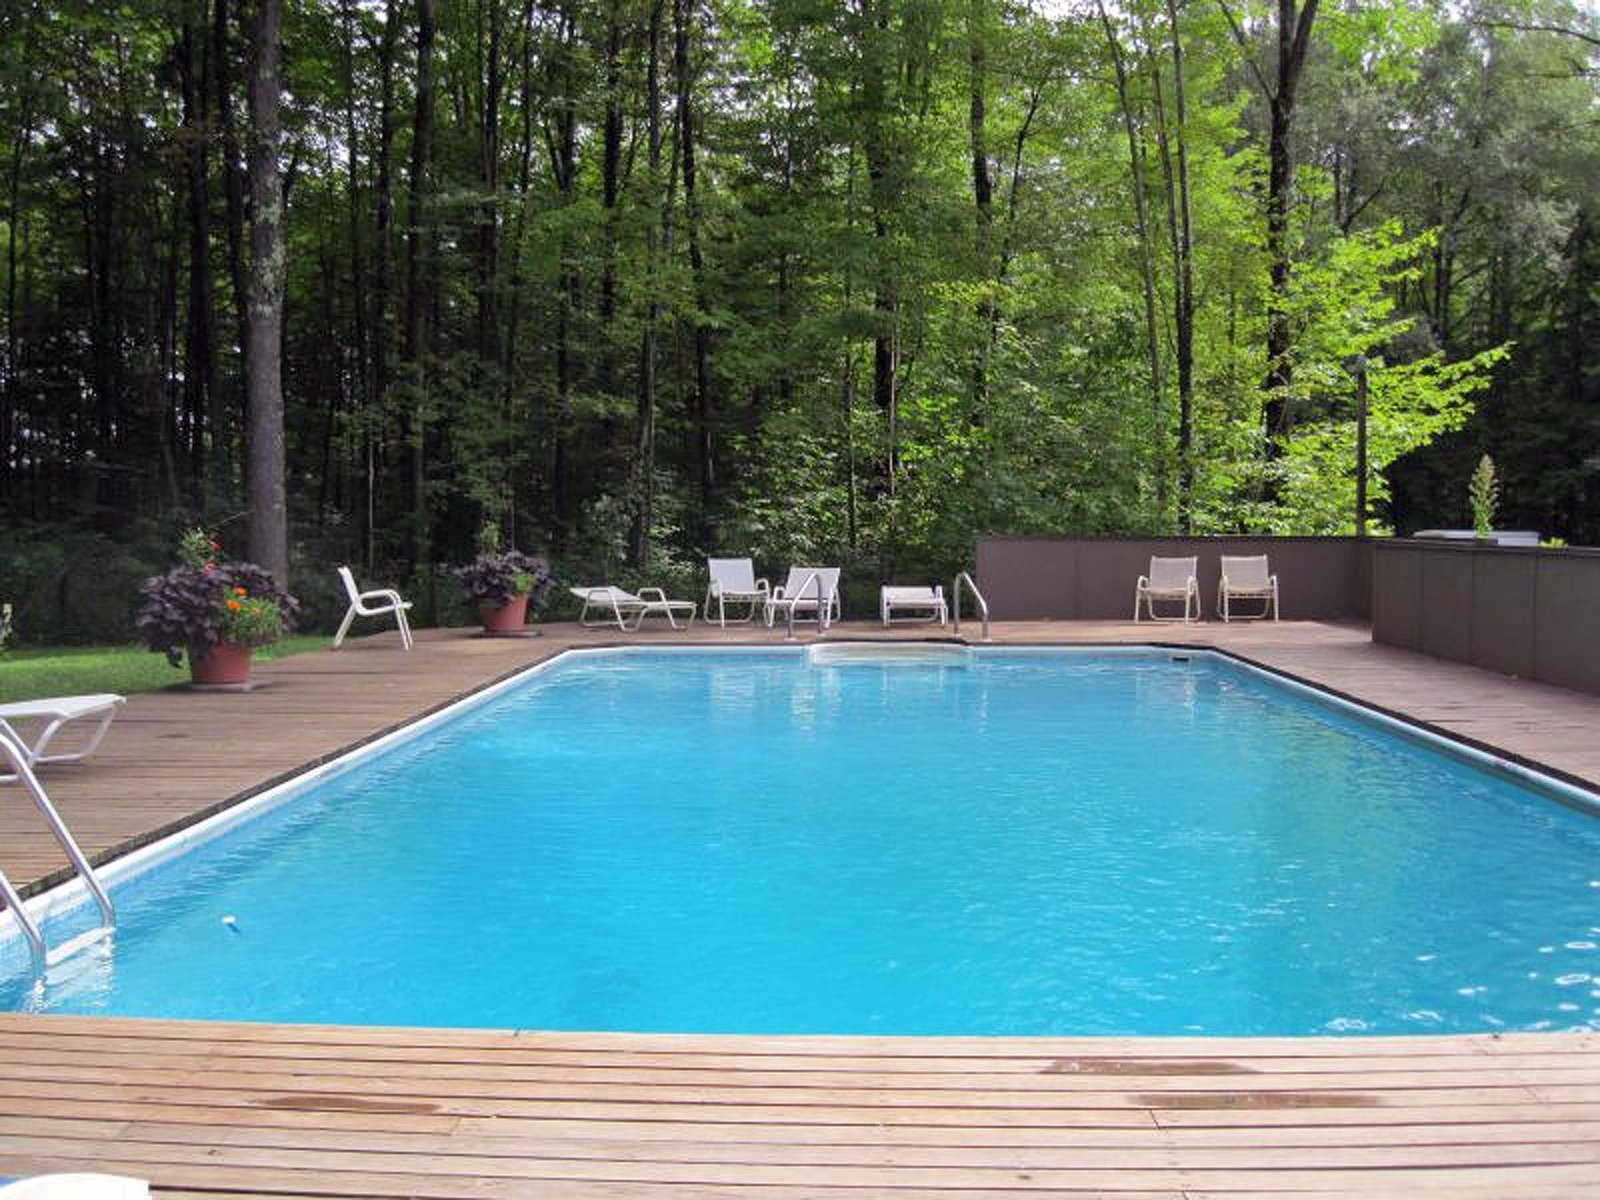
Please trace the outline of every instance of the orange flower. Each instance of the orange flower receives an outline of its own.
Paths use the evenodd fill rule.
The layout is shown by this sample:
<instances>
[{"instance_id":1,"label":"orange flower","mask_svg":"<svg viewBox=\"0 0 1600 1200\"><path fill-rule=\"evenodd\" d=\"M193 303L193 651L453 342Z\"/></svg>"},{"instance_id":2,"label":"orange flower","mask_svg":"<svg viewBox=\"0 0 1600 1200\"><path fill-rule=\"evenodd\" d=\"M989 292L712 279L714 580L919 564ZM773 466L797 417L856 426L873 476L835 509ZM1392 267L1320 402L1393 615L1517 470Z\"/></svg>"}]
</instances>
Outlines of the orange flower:
<instances>
[{"instance_id":1,"label":"orange flower","mask_svg":"<svg viewBox=\"0 0 1600 1200\"><path fill-rule=\"evenodd\" d=\"M244 597L248 595L247 589L242 586L237 586L233 589L235 595L239 597Z\"/></svg>"},{"instance_id":2,"label":"orange flower","mask_svg":"<svg viewBox=\"0 0 1600 1200\"><path fill-rule=\"evenodd\" d=\"M236 599L232 599L227 602L228 609L232 611L239 611L242 607L241 603Z\"/></svg>"}]
</instances>

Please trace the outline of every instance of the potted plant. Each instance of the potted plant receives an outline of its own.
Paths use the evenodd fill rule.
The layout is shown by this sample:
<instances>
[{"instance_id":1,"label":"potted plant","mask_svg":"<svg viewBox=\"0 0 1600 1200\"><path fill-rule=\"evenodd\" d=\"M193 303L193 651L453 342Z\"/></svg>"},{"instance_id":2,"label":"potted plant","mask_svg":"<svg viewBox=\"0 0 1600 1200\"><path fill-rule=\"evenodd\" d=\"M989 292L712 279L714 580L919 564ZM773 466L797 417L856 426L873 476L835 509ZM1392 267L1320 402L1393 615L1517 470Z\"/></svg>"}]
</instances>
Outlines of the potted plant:
<instances>
[{"instance_id":1,"label":"potted plant","mask_svg":"<svg viewBox=\"0 0 1600 1200\"><path fill-rule=\"evenodd\" d=\"M479 552L473 562L455 569L454 573L462 583L469 603L475 605L486 632L499 634L519 632L525 623L530 605L536 610L543 605L552 581L548 565L543 559L514 550L501 551L498 528L491 522L484 525L478 537Z\"/></svg>"},{"instance_id":2,"label":"potted plant","mask_svg":"<svg viewBox=\"0 0 1600 1200\"><path fill-rule=\"evenodd\" d=\"M180 565L164 574L146 579L140 589L143 601L136 625L150 650L163 652L175 668L187 657L193 682L208 685L239 685L248 681L252 649L279 639L288 628L299 604L281 587L271 573L253 563L221 559L221 544L203 529L192 529L183 535L179 548Z\"/></svg>"}]
</instances>

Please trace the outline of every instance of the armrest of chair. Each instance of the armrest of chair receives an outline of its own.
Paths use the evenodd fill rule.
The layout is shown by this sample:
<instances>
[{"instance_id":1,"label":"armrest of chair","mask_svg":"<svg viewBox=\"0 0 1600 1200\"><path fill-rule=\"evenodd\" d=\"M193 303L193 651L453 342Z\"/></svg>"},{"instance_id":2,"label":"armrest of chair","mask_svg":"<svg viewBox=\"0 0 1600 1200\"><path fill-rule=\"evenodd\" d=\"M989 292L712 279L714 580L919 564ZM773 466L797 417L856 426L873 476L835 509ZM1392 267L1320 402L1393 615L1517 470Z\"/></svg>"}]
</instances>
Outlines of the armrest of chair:
<instances>
[{"instance_id":1,"label":"armrest of chair","mask_svg":"<svg viewBox=\"0 0 1600 1200\"><path fill-rule=\"evenodd\" d=\"M1136 590L1141 590L1146 589L1149 585L1149 578L1145 575L1140 575L1136 583Z\"/></svg>"},{"instance_id":2,"label":"armrest of chair","mask_svg":"<svg viewBox=\"0 0 1600 1200\"><path fill-rule=\"evenodd\" d=\"M664 591L658 587L640 587L638 594L641 598L648 598L650 593L654 593L656 600L662 603L666 603L666 597Z\"/></svg>"}]
</instances>

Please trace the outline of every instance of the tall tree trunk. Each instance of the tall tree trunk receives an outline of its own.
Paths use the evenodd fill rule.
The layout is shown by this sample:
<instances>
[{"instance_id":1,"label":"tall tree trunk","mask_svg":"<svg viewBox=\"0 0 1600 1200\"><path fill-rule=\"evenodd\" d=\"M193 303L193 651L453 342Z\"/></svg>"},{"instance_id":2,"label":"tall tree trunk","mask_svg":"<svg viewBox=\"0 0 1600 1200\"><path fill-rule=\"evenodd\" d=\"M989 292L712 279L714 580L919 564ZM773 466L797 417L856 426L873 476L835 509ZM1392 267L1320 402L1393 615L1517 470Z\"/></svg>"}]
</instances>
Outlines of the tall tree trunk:
<instances>
[{"instance_id":1,"label":"tall tree trunk","mask_svg":"<svg viewBox=\"0 0 1600 1200\"><path fill-rule=\"evenodd\" d=\"M640 337L636 414L635 468L638 492L631 537L631 560L636 569L645 570L649 567L653 521L657 392L657 329L660 318L659 286L661 245L671 219L670 206L664 199L660 203L660 232L654 222L646 228L645 262L647 302ZM663 136L661 114L660 62L664 0L652 0L649 13L646 76L647 159L652 200L665 194L661 179Z\"/></svg>"},{"instance_id":2,"label":"tall tree trunk","mask_svg":"<svg viewBox=\"0 0 1600 1200\"><path fill-rule=\"evenodd\" d=\"M1193 467L1193 374L1194 360L1193 207L1188 150L1187 99L1183 45L1176 0L1166 0L1174 71L1174 125L1171 136L1176 146L1177 177L1175 234L1177 289L1174 297L1179 415L1178 448L1178 503L1180 532L1192 532Z\"/></svg>"},{"instance_id":3,"label":"tall tree trunk","mask_svg":"<svg viewBox=\"0 0 1600 1200\"><path fill-rule=\"evenodd\" d=\"M868 178L868 199L872 214L874 243L879 249L875 271L873 304L876 321L873 352L873 399L884 418L888 434L883 461L882 482L887 495L894 496L897 470L896 419L898 371L898 295L891 262L888 218L898 190L891 176L890 147L884 121L889 120L887 68L884 59L890 34L887 0L858 0L861 17L863 68L861 107L866 122L863 139Z\"/></svg>"},{"instance_id":4,"label":"tall tree trunk","mask_svg":"<svg viewBox=\"0 0 1600 1200\"><path fill-rule=\"evenodd\" d=\"M969 78L969 142L976 223L975 244L978 274L985 291L979 305L980 331L973 355L970 402L971 418L975 424L985 423L989 400L989 369L991 333L1000 319L993 258L993 175L990 168L986 124L987 98L987 0L969 0L968 22Z\"/></svg>"},{"instance_id":5,"label":"tall tree trunk","mask_svg":"<svg viewBox=\"0 0 1600 1200\"><path fill-rule=\"evenodd\" d=\"M177 54L183 105L183 144L187 200L188 268L188 294L184 388L187 408L190 414L190 470L199 494L194 497L209 513L219 510L224 492L220 490L225 462L218 464L216 457L225 421L216 367L214 314L210 256L209 168L207 150L207 100L200 60L205 54L205 26L191 1L185 6L184 23ZM207 442L214 448L208 455Z\"/></svg>"},{"instance_id":6,"label":"tall tree trunk","mask_svg":"<svg viewBox=\"0 0 1600 1200\"><path fill-rule=\"evenodd\" d=\"M287 586L289 565L285 477L284 412L281 373L285 263L283 192L279 166L280 137L280 32L284 0L258 0L253 26L250 101L251 260L249 285L248 336L249 527L251 555Z\"/></svg>"},{"instance_id":7,"label":"tall tree trunk","mask_svg":"<svg viewBox=\"0 0 1600 1200\"><path fill-rule=\"evenodd\" d=\"M570 468L567 424L570 418L576 381L576 368L572 327L578 301L579 279L567 236L561 238L558 252L560 260L555 334L556 402L551 441L551 482L555 550L563 550L571 522ZM576 198L577 166L578 100L572 60L577 38L577 16L570 3L560 9L559 46L554 66L560 77L552 119L546 124L546 141L553 179L563 207L572 205Z\"/></svg>"},{"instance_id":8,"label":"tall tree trunk","mask_svg":"<svg viewBox=\"0 0 1600 1200\"><path fill-rule=\"evenodd\" d=\"M23 231L23 219L20 202L24 151L31 137L32 117L29 94L24 100L22 119L13 134L12 152L7 174L6 314L6 349L3 392L0 396L0 496L9 494L12 481L14 447L18 425L19 385L22 361L18 297L19 246Z\"/></svg>"},{"instance_id":9,"label":"tall tree trunk","mask_svg":"<svg viewBox=\"0 0 1600 1200\"><path fill-rule=\"evenodd\" d=\"M240 380L248 376L248 286L246 276L246 243L245 178L233 112L233 62L231 54L229 0L215 0L212 28L212 61L215 89L217 122L220 134L227 237L236 343L240 351ZM219 378L212 435L212 480L224 500L234 495L235 430L238 417L237 391L224 391Z\"/></svg>"},{"instance_id":10,"label":"tall tree trunk","mask_svg":"<svg viewBox=\"0 0 1600 1200\"><path fill-rule=\"evenodd\" d=\"M1289 394L1293 379L1291 356L1293 333L1289 323L1288 306L1292 267L1288 228L1296 178L1291 138L1299 85L1319 0L1306 0L1302 9L1295 0L1277 0L1278 18L1277 38L1278 66L1276 81L1268 96L1270 119L1267 212L1267 246L1270 263L1270 292L1267 334L1267 398L1263 413L1270 454L1280 455L1291 433L1294 416Z\"/></svg>"},{"instance_id":11,"label":"tall tree trunk","mask_svg":"<svg viewBox=\"0 0 1600 1200\"><path fill-rule=\"evenodd\" d=\"M484 0L487 11L487 41L480 123L480 179L484 196L478 213L477 248L477 347L482 367L492 373L498 358L498 333L497 288L499 249L498 236L501 138L500 125L500 107L502 88L503 13L501 0Z\"/></svg>"},{"instance_id":12,"label":"tall tree trunk","mask_svg":"<svg viewBox=\"0 0 1600 1200\"><path fill-rule=\"evenodd\" d=\"M1164 377L1156 295L1154 244L1147 199L1146 157L1129 88L1129 76L1120 37L1103 3L1097 0L1098 15L1107 39L1114 67L1120 113L1128 145L1130 182L1134 207L1145 330L1146 353L1150 376L1152 437L1155 443L1157 505L1164 513L1166 506L1167 438Z\"/></svg>"},{"instance_id":13,"label":"tall tree trunk","mask_svg":"<svg viewBox=\"0 0 1600 1200\"><path fill-rule=\"evenodd\" d=\"M432 150L434 93L433 55L436 27L436 0L417 0L416 66L417 76L407 210L407 286L404 355L414 391L406 428L410 465L408 480L411 532L411 556L414 564L431 561L431 539L426 492L426 416L431 305L431 239L428 234L427 189Z\"/></svg>"},{"instance_id":14,"label":"tall tree trunk","mask_svg":"<svg viewBox=\"0 0 1600 1200\"><path fill-rule=\"evenodd\" d=\"M386 408L391 378L391 321L394 261L393 214L394 209L395 67L401 22L398 0L385 0L383 29L379 42L380 103L374 223L374 278L373 282L371 364L372 396ZM365 422L363 435L364 509L363 532L364 561L369 569L375 565L375 545L380 506L378 494L380 443L371 422Z\"/></svg>"},{"instance_id":15,"label":"tall tree trunk","mask_svg":"<svg viewBox=\"0 0 1600 1200\"><path fill-rule=\"evenodd\" d=\"M601 339L605 348L601 356L601 391L611 391L613 374L611 324L616 309L616 274L617 226L624 126L621 74L622 24L621 0L610 0L607 6L605 51L603 64L605 97L602 164L602 204L604 211L604 247L598 309Z\"/></svg>"},{"instance_id":16,"label":"tall tree trunk","mask_svg":"<svg viewBox=\"0 0 1600 1200\"><path fill-rule=\"evenodd\" d=\"M693 74L691 60L693 0L673 0L675 44L674 65L677 88L677 117L679 152L684 189L684 217L697 309L693 330L694 382L694 413L699 502L699 543L708 548L711 543L710 517L715 486L713 415L709 375L709 329L706 319L708 300L702 243L697 174L695 115L692 96Z\"/></svg>"}]
</instances>

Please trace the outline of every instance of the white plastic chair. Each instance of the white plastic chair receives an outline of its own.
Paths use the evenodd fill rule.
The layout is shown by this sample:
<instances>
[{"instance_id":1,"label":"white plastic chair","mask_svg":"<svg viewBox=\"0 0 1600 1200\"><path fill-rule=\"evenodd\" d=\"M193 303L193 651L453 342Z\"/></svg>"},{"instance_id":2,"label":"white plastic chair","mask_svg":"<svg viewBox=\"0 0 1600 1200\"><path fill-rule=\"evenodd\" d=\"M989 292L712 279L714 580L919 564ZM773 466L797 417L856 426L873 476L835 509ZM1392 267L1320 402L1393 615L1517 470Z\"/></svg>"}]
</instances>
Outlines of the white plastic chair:
<instances>
[{"instance_id":1,"label":"white plastic chair","mask_svg":"<svg viewBox=\"0 0 1600 1200\"><path fill-rule=\"evenodd\" d=\"M821 627L825 628L842 617L838 589L842 567L791 567L784 584L773 590L765 606L765 623L770 629L780 611L798 616L803 610L816 614Z\"/></svg>"},{"instance_id":2,"label":"white plastic chair","mask_svg":"<svg viewBox=\"0 0 1600 1200\"><path fill-rule=\"evenodd\" d=\"M941 584L928 587L904 586L883 586L880 591L880 616L884 626L890 626L895 619L894 614L897 609L913 611L921 615L901 620L925 620L935 622L942 626L948 623L948 608Z\"/></svg>"},{"instance_id":3,"label":"white plastic chair","mask_svg":"<svg viewBox=\"0 0 1600 1200\"><path fill-rule=\"evenodd\" d=\"M349 607L333 640L333 648L339 647L357 616L381 616L390 613L394 614L404 648L409 651L414 644L406 613L412 604L402 599L398 591L391 589L360 591L348 566L339 566L338 571L350 601Z\"/></svg>"},{"instance_id":4,"label":"white plastic chair","mask_svg":"<svg viewBox=\"0 0 1600 1200\"><path fill-rule=\"evenodd\" d=\"M1151 557L1149 574L1140 576L1137 582L1133 621L1139 622L1142 604L1152 622L1198 621L1201 617L1201 602L1197 573L1197 557ZM1184 612L1182 618L1157 616L1155 605L1159 602L1183 602Z\"/></svg>"},{"instance_id":5,"label":"white plastic chair","mask_svg":"<svg viewBox=\"0 0 1600 1200\"><path fill-rule=\"evenodd\" d=\"M748 623L764 608L770 596L770 584L765 578L757 579L754 574L753 561L749 558L710 558L707 563L710 579L703 607L705 619L710 620L713 600L716 604L719 624L725 628L727 621L725 609L728 603L749 605L745 617L734 619L739 623Z\"/></svg>"},{"instance_id":6,"label":"white plastic chair","mask_svg":"<svg viewBox=\"0 0 1600 1200\"><path fill-rule=\"evenodd\" d=\"M1270 615L1275 622L1279 619L1278 582L1277 575L1269 573L1268 556L1222 556L1217 605L1218 612L1226 623L1237 615L1239 619L1262 619ZM1231 614L1230 601L1235 599L1259 600L1264 603L1261 613Z\"/></svg>"},{"instance_id":7,"label":"white plastic chair","mask_svg":"<svg viewBox=\"0 0 1600 1200\"><path fill-rule=\"evenodd\" d=\"M150 1193L146 1181L130 1177L95 1173L65 1173L33 1176L12 1181L0 1180L0 1197L4 1200L148 1200Z\"/></svg>"},{"instance_id":8,"label":"white plastic chair","mask_svg":"<svg viewBox=\"0 0 1600 1200\"><path fill-rule=\"evenodd\" d=\"M24 753L30 768L47 764L76 762L88 757L97 749L125 700L120 694L88 694L79 696L46 698L0 705L0 730L10 737ZM91 731L73 750L49 752L49 745L60 731L79 719L96 721ZM16 727L17 723L44 722L43 726L31 740ZM13 778L8 773L0 778Z\"/></svg>"},{"instance_id":9,"label":"white plastic chair","mask_svg":"<svg viewBox=\"0 0 1600 1200\"><path fill-rule=\"evenodd\" d=\"M693 601L668 600L661 588L644 587L636 594L616 586L604 585L589 587L570 587L568 591L584 601L579 623L586 628L608 627L613 625L624 632L638 631L646 616L665 616L673 630L692 628L697 606ZM601 621L590 620L590 613L593 608L608 613ZM678 624L677 615L686 612L688 619L684 626Z\"/></svg>"}]
</instances>

